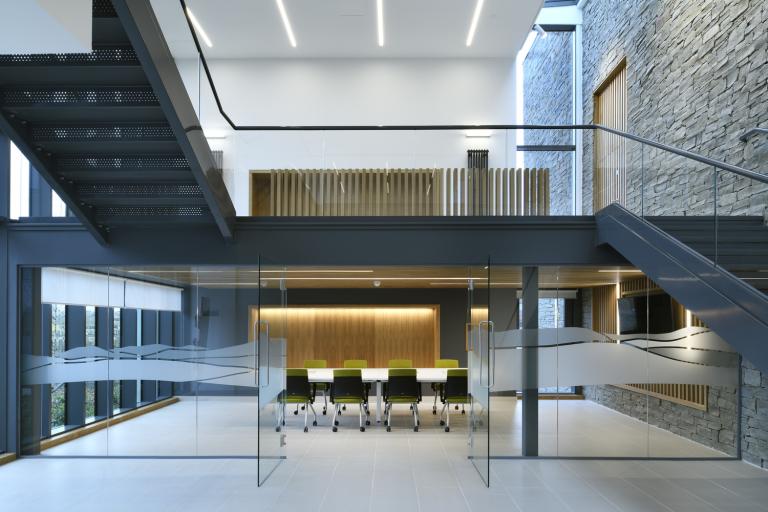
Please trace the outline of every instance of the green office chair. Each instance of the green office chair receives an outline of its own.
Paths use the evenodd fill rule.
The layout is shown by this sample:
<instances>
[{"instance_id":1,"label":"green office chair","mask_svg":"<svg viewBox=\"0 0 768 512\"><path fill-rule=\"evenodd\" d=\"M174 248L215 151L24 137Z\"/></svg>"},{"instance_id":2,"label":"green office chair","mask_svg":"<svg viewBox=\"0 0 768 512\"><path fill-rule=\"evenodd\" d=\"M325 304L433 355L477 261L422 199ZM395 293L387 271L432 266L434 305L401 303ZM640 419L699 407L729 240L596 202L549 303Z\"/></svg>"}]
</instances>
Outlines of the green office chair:
<instances>
[{"instance_id":1,"label":"green office chair","mask_svg":"<svg viewBox=\"0 0 768 512\"><path fill-rule=\"evenodd\" d=\"M351 359L349 360L344 360L343 365L344 369L365 369L369 368L367 359ZM370 416L369 401L371 386L371 382L364 382L365 394L366 399L364 405L365 411L367 416ZM342 410L346 410L346 405L342 406Z\"/></svg>"},{"instance_id":2,"label":"green office chair","mask_svg":"<svg viewBox=\"0 0 768 512\"><path fill-rule=\"evenodd\" d=\"M392 359L388 361L388 369L394 369L413 368L412 360L408 359Z\"/></svg>"},{"instance_id":3,"label":"green office chair","mask_svg":"<svg viewBox=\"0 0 768 512\"><path fill-rule=\"evenodd\" d=\"M359 407L359 427L361 432L365 432L365 427L363 424L365 393L360 369L338 369L334 371L333 384L331 388L331 401L334 405L333 424L332 431L337 433L339 422L336 417L340 414L340 409L342 405L350 404L357 404ZM370 425L370 421L366 419L364 425Z\"/></svg>"},{"instance_id":4,"label":"green office chair","mask_svg":"<svg viewBox=\"0 0 768 512\"><path fill-rule=\"evenodd\" d=\"M437 415L437 404L438 396L442 402L444 387L444 383L432 383L431 388L434 394L433 410L432 411L433 415ZM435 368L459 368L459 361L456 359L439 359L435 361Z\"/></svg>"},{"instance_id":5,"label":"green office chair","mask_svg":"<svg viewBox=\"0 0 768 512\"><path fill-rule=\"evenodd\" d=\"M410 368L396 368L388 370L388 379L385 396L385 410L387 427L386 428L387 432L391 432L391 420L392 406L396 404L409 404L411 408L414 421L414 432L418 432L420 422L419 418L418 405L420 401L420 386L417 380L416 369Z\"/></svg>"},{"instance_id":6,"label":"green office chair","mask_svg":"<svg viewBox=\"0 0 768 512\"><path fill-rule=\"evenodd\" d=\"M450 432L450 406L460 404L464 405L469 403L468 386L468 374L466 369L449 369L447 373L447 379L444 388L444 393L441 398L443 405L440 415L440 425L445 427L445 432ZM442 419L445 413L445 420Z\"/></svg>"},{"instance_id":7,"label":"green office chair","mask_svg":"<svg viewBox=\"0 0 768 512\"><path fill-rule=\"evenodd\" d=\"M286 371L286 388L285 399L283 403L283 408L288 404L301 404L304 411L304 432L308 432L308 410L311 409L313 414L313 426L317 426L317 416L313 404L313 397L307 369L289 368ZM283 410L283 419L286 413Z\"/></svg>"},{"instance_id":8,"label":"green office chair","mask_svg":"<svg viewBox=\"0 0 768 512\"><path fill-rule=\"evenodd\" d=\"M330 384L326 383L311 383L312 391L312 401L314 402L318 390L322 392L324 403L322 411L323 416L327 414L327 395L329 392ZM312 369L327 368L327 360L314 359L304 360L304 369ZM298 414L298 409L293 414Z\"/></svg>"}]
</instances>

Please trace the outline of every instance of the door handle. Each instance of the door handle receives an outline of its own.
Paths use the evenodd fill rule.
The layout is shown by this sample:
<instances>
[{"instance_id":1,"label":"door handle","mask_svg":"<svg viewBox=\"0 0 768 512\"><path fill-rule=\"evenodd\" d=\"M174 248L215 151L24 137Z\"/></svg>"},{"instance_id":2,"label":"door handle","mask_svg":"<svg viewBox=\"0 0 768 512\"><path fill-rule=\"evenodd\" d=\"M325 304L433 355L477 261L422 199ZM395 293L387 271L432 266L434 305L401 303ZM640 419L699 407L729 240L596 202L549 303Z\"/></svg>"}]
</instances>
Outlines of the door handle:
<instances>
[{"instance_id":1,"label":"door handle","mask_svg":"<svg viewBox=\"0 0 768 512\"><path fill-rule=\"evenodd\" d=\"M495 379L495 372L493 368L495 364L495 326L493 321L488 320L484 320L479 322L478 326L481 327L485 324L487 326L488 340L487 345L489 354L487 359L488 373L486 380L487 380L487 385L482 385L482 377L480 380L480 385L486 389L490 389L493 387ZM480 355L481 371L482 373L482 361L483 355L481 350ZM482 334L480 331L479 335L479 339L482 339ZM480 341L479 345L482 349L482 344ZM492 348L494 352L490 352Z\"/></svg>"}]
</instances>

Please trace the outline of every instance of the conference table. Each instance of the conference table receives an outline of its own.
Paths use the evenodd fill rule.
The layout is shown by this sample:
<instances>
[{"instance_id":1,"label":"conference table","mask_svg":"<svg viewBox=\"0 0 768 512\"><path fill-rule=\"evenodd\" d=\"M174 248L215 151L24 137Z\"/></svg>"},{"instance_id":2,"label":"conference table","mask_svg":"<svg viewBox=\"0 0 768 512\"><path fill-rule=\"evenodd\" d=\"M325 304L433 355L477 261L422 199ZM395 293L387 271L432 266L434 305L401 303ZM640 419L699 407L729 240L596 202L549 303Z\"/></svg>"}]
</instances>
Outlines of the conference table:
<instances>
[{"instance_id":1,"label":"conference table","mask_svg":"<svg viewBox=\"0 0 768 512\"><path fill-rule=\"evenodd\" d=\"M382 384L388 381L389 368L365 368L360 370L363 382L375 384L376 404L376 421L381 423L382 417L382 391L383 387ZM420 383L445 383L447 379L447 368L416 368L417 380ZM308 370L308 378L311 383L332 383L334 368L312 368Z\"/></svg>"}]
</instances>

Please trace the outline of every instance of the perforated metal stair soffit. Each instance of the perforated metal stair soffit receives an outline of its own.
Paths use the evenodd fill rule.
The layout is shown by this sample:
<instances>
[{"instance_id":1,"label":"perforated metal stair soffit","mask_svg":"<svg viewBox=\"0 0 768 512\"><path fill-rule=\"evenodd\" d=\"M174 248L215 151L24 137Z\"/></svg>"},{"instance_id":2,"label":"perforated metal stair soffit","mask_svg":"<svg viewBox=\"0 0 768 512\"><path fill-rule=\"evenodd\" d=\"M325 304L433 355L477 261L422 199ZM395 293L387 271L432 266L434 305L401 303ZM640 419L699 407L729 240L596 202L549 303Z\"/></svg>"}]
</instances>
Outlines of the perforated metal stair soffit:
<instances>
[{"instance_id":1,"label":"perforated metal stair soffit","mask_svg":"<svg viewBox=\"0 0 768 512\"><path fill-rule=\"evenodd\" d=\"M4 106L39 106L62 105L87 106L91 105L108 106L157 106L159 103L154 93L150 87L121 87L117 86L85 87L76 86L56 87L28 87L13 87L5 88L2 92L2 102Z\"/></svg>"}]
</instances>

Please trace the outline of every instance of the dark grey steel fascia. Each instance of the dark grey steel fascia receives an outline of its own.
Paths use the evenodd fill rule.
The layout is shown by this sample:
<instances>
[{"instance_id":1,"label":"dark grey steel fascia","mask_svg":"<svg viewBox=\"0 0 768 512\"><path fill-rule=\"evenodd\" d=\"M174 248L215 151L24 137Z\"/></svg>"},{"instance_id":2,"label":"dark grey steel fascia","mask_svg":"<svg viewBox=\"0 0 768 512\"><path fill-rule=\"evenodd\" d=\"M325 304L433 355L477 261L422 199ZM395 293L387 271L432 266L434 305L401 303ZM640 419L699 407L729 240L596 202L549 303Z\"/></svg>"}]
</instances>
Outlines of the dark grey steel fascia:
<instances>
[{"instance_id":1,"label":"dark grey steel fascia","mask_svg":"<svg viewBox=\"0 0 768 512\"><path fill-rule=\"evenodd\" d=\"M225 239L231 240L233 236L233 222L235 215L235 209L222 178L221 170L216 167L211 150L203 134L199 121L166 41L160 28L149 0L113 0L114 7L137 55L158 100L190 166L191 171L203 194L218 228Z\"/></svg>"},{"instance_id":2,"label":"dark grey steel fascia","mask_svg":"<svg viewBox=\"0 0 768 512\"><path fill-rule=\"evenodd\" d=\"M655 226L618 205L612 204L596 214L598 243L607 244L614 248L669 294L697 316L709 327L729 343L748 360L764 373L768 370L768 297L674 238Z\"/></svg>"},{"instance_id":3,"label":"dark grey steel fascia","mask_svg":"<svg viewBox=\"0 0 768 512\"><path fill-rule=\"evenodd\" d=\"M56 179L55 171L55 163L51 155L30 144L26 126L16 118L10 119L8 112L0 111L0 132L5 133L8 137L28 159L31 165L44 179L98 242L103 245L108 244L108 229L104 226L99 224L92 209L84 206L75 200L76 192L70 184L63 180Z\"/></svg>"},{"instance_id":4,"label":"dark grey steel fascia","mask_svg":"<svg viewBox=\"0 0 768 512\"><path fill-rule=\"evenodd\" d=\"M518 222L507 221L442 218L430 219L288 219L236 222L235 243L221 245L216 226L159 226L152 229L130 228L113 228L109 248L100 248L84 239L84 229L75 225L13 223L8 226L14 261L21 265L255 265L259 254L285 265L453 265L476 264L479 252L491 254L496 264L513 265L531 264L588 266L593 265L627 265L627 260L610 247L598 247L595 243L596 226L593 218L586 217L573 219L550 217Z\"/></svg>"}]
</instances>

